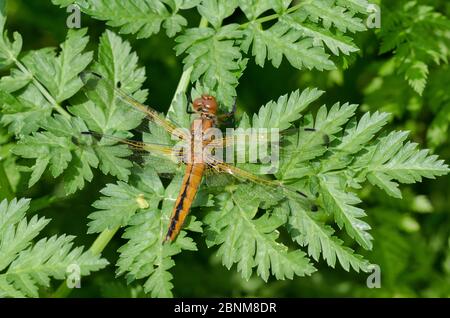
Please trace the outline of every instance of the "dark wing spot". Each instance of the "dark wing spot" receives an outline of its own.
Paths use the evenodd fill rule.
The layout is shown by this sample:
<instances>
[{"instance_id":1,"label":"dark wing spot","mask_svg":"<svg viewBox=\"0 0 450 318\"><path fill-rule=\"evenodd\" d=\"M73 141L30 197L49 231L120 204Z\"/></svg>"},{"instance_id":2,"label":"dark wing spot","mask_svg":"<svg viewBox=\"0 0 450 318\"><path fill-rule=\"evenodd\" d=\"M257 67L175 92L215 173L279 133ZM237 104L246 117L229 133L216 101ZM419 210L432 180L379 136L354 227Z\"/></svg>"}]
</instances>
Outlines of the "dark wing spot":
<instances>
[{"instance_id":1,"label":"dark wing spot","mask_svg":"<svg viewBox=\"0 0 450 318\"><path fill-rule=\"evenodd\" d=\"M304 197L304 198L308 198L308 196L304 193L300 191L297 190L296 192L300 195Z\"/></svg>"},{"instance_id":2,"label":"dark wing spot","mask_svg":"<svg viewBox=\"0 0 450 318\"><path fill-rule=\"evenodd\" d=\"M329 135L325 134L323 136L323 140L324 144L328 147L330 143L330 139Z\"/></svg>"}]
</instances>

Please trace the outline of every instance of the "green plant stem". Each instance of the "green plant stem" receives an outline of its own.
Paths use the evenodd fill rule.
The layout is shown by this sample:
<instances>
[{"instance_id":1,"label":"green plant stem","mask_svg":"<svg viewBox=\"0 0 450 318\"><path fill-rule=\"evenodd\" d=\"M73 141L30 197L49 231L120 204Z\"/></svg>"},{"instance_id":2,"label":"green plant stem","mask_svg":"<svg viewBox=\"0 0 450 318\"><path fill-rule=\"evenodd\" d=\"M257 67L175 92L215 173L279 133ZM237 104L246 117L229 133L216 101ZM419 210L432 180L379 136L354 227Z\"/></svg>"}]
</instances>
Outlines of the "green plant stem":
<instances>
[{"instance_id":1,"label":"green plant stem","mask_svg":"<svg viewBox=\"0 0 450 318\"><path fill-rule=\"evenodd\" d=\"M95 255L101 254L103 250L108 244L120 227L115 228L110 230L104 230L97 238L91 246L89 250ZM172 100L171 105L175 101L178 95L182 93L185 93L187 89L190 82L190 77L193 69L190 67L185 70L180 78L178 85ZM73 289L68 288L66 282L63 282L58 288L51 296L53 298L61 298L69 296L72 290ZM208 25L208 21L202 17L200 22L199 27L205 27Z\"/></svg>"},{"instance_id":2,"label":"green plant stem","mask_svg":"<svg viewBox=\"0 0 450 318\"><path fill-rule=\"evenodd\" d=\"M13 59L18 68L23 72L30 75L33 79L33 83L52 106L55 110L66 118L70 120L71 116L61 105L59 105L56 101L49 93L45 88L33 75L21 62L14 58L15 59Z\"/></svg>"},{"instance_id":3,"label":"green plant stem","mask_svg":"<svg viewBox=\"0 0 450 318\"><path fill-rule=\"evenodd\" d=\"M3 162L4 161L0 160L0 195L5 198L9 200L12 200L15 196L4 168Z\"/></svg>"},{"instance_id":4,"label":"green plant stem","mask_svg":"<svg viewBox=\"0 0 450 318\"><path fill-rule=\"evenodd\" d=\"M97 255L101 254L104 249L108 244L114 236L120 227L116 227L116 228L104 230L97 238L91 246L89 250L93 255ZM64 298L70 295L72 289L68 288L66 282L63 282L58 288L51 296L53 298Z\"/></svg>"},{"instance_id":5,"label":"green plant stem","mask_svg":"<svg viewBox=\"0 0 450 318\"><path fill-rule=\"evenodd\" d=\"M244 28L245 29L249 24L253 22L260 23L260 24L263 23L268 22L272 20L278 19L280 16L280 14L276 14L278 13L274 14L256 19L252 21L250 21L240 25L240 28ZM286 10L285 14L288 14L293 12L299 9L305 3L300 3Z\"/></svg>"},{"instance_id":6,"label":"green plant stem","mask_svg":"<svg viewBox=\"0 0 450 318\"><path fill-rule=\"evenodd\" d=\"M51 206L52 204L57 202L61 202L69 198L68 196L62 196L46 195L44 196L39 198L33 199L30 203L30 207L28 211L29 216L30 215L34 213L36 213L42 210Z\"/></svg>"},{"instance_id":7,"label":"green plant stem","mask_svg":"<svg viewBox=\"0 0 450 318\"><path fill-rule=\"evenodd\" d=\"M172 99L171 105L174 103L178 95L186 92L189 85L193 68L191 65L190 67L183 71L178 84L176 90ZM205 27L208 25L208 21L203 17L202 16L199 26L200 28Z\"/></svg>"}]
</instances>

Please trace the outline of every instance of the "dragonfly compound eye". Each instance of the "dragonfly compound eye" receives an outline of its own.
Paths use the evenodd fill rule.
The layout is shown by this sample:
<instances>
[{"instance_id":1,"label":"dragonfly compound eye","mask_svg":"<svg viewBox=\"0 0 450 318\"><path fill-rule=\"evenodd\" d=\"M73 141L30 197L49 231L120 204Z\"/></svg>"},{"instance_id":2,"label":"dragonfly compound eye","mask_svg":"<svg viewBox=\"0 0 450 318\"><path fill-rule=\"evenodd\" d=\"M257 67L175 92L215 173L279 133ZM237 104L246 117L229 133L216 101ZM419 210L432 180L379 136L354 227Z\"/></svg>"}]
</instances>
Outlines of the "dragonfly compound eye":
<instances>
[{"instance_id":1,"label":"dragonfly compound eye","mask_svg":"<svg viewBox=\"0 0 450 318\"><path fill-rule=\"evenodd\" d=\"M201 111L203 107L203 99L201 98L197 98L199 99L195 99L193 103L193 107L195 111Z\"/></svg>"}]
</instances>

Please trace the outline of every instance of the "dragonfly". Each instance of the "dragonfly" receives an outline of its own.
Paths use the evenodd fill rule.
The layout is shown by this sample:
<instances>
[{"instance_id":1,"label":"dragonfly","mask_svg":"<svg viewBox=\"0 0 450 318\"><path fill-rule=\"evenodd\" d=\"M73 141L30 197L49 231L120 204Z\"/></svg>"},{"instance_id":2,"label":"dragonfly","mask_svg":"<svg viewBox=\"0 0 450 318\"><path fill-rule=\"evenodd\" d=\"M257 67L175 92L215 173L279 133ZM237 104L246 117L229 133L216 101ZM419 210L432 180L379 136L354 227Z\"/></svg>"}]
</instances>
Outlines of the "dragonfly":
<instances>
[{"instance_id":1,"label":"dragonfly","mask_svg":"<svg viewBox=\"0 0 450 318\"><path fill-rule=\"evenodd\" d=\"M181 230L186 219L206 173L210 171L217 173L225 173L238 179L248 181L268 188L270 193L273 189L280 189L287 194L301 200L311 201L308 195L285 184L279 180L265 178L226 162L222 156L217 155L218 149L235 146L236 140L235 135L222 137L218 133L217 127L220 121L234 116L236 109L236 100L231 112L219 114L219 105L217 99L212 95L204 94L187 104L193 108L186 111L190 114L194 114L196 118L192 122L189 130L183 129L152 108L139 102L121 89L119 85L114 85L99 74L92 72L84 72L80 76L86 88L93 89L101 82L109 86L123 103L131 109L136 110L144 114L148 121L153 123L181 142L182 147L175 147L123 138L91 131L86 131L82 134L94 136L99 139L105 138L117 143L127 145L133 152L140 153L160 154L174 156L178 162L185 165L185 169L180 190L174 205L163 242L173 242ZM266 141L268 137L264 132L258 138ZM315 205L311 204L311 210L317 210ZM306 129L311 132L315 129Z\"/></svg>"}]
</instances>

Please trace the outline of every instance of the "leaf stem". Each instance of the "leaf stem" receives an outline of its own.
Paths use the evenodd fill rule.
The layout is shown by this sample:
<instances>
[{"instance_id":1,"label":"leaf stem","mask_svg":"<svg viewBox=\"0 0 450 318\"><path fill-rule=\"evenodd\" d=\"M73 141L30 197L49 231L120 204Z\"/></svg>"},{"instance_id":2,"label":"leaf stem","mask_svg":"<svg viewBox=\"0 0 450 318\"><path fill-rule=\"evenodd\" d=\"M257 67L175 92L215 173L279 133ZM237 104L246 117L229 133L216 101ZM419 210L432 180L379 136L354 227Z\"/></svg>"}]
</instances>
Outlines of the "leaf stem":
<instances>
[{"instance_id":1,"label":"leaf stem","mask_svg":"<svg viewBox=\"0 0 450 318\"><path fill-rule=\"evenodd\" d=\"M68 119L70 119L71 115L60 105L56 102L56 101L49 93L45 88L29 70L19 61L15 58L14 57L14 62L18 67L20 70L26 74L29 74L32 78L33 82L41 93L43 95L56 111Z\"/></svg>"},{"instance_id":2,"label":"leaf stem","mask_svg":"<svg viewBox=\"0 0 450 318\"><path fill-rule=\"evenodd\" d=\"M240 25L240 28L244 28L245 29L250 23L254 23L255 22L260 24L273 20L278 19L281 15L277 13L274 14L256 19L252 21L250 21ZM288 14L293 12L299 9L305 3L300 3L288 9L284 12L284 14Z\"/></svg>"},{"instance_id":3,"label":"leaf stem","mask_svg":"<svg viewBox=\"0 0 450 318\"><path fill-rule=\"evenodd\" d=\"M178 95L186 92L190 82L191 75L193 70L193 66L190 66L190 67L183 71L172 100L171 104L173 104L176 99ZM205 27L208 25L208 21L203 17L202 16L199 26L201 28Z\"/></svg>"},{"instance_id":4,"label":"leaf stem","mask_svg":"<svg viewBox=\"0 0 450 318\"><path fill-rule=\"evenodd\" d=\"M45 196L38 198L33 199L30 203L30 207L28 211L30 215L34 213L36 213L46 208L50 207L53 203L58 202L60 202L69 198L68 196L63 196L45 195Z\"/></svg>"},{"instance_id":5,"label":"leaf stem","mask_svg":"<svg viewBox=\"0 0 450 318\"><path fill-rule=\"evenodd\" d=\"M100 254L104 249L113 237L120 227L116 227L116 228L104 230L97 238L92 245L89 250L95 255Z\"/></svg>"},{"instance_id":6,"label":"leaf stem","mask_svg":"<svg viewBox=\"0 0 450 318\"><path fill-rule=\"evenodd\" d=\"M108 244L114 236L120 227L116 227L112 229L107 229L100 233L100 234L90 247L89 250L93 255L97 255L101 254L104 249ZM51 296L51 298L64 298L70 295L73 289L68 288L66 283L64 280L58 288Z\"/></svg>"}]
</instances>

